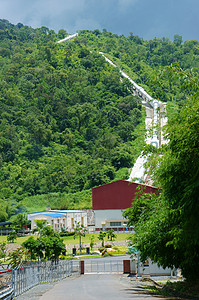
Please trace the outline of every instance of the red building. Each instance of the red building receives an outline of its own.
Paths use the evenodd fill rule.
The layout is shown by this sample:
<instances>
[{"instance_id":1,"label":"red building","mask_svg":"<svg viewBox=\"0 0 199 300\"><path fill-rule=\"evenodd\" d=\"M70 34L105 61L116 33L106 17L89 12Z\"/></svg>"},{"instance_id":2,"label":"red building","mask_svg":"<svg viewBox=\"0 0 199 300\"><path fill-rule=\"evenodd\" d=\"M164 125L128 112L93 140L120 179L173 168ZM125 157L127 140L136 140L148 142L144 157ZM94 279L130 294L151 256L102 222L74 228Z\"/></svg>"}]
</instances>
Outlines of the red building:
<instances>
[{"instance_id":1,"label":"red building","mask_svg":"<svg viewBox=\"0 0 199 300\"><path fill-rule=\"evenodd\" d=\"M142 184L127 181L123 180L118 181L114 182L97 187L92 189L92 201L93 209L95 213L95 226L96 230L107 229L112 228L116 230L124 230L126 227L127 220L124 219L122 215L122 211L130 207L135 197L135 195L138 191L138 187L142 188L143 192L148 193L153 193L157 192L157 188L150 186Z\"/></svg>"}]
</instances>

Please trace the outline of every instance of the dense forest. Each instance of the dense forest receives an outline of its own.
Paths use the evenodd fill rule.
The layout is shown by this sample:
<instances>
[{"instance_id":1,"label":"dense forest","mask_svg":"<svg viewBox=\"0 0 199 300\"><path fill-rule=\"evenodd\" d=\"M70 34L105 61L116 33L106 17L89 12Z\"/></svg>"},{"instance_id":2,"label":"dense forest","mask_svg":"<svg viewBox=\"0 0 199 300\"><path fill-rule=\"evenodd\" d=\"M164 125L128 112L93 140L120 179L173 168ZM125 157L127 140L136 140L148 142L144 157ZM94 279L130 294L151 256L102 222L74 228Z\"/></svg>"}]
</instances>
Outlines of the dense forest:
<instances>
[{"instance_id":1,"label":"dense forest","mask_svg":"<svg viewBox=\"0 0 199 300\"><path fill-rule=\"evenodd\" d=\"M61 28L58 33L45 27L34 29L20 23L14 25L5 20L0 20L0 166L0 221L6 220L18 211L29 211L45 209L45 207L72 209L91 208L91 188L103 184L120 179L127 179L129 170L144 146L145 127L144 122L145 112L138 97L131 95L131 86L127 80L120 81L119 70L109 65L99 53L101 51L111 58L116 64L127 72L137 83L145 88L153 97L169 103L168 107L174 107L181 109L186 102L189 95L189 85L186 90L182 83L182 78L174 78L164 68L172 64L177 65L191 73L199 70L199 41L187 41L183 42L181 37L176 35L173 42L166 38L145 41L131 33L128 37L120 36L110 33L105 30L80 31L78 37L61 45L55 42L67 36L67 32Z\"/></svg>"},{"instance_id":2,"label":"dense forest","mask_svg":"<svg viewBox=\"0 0 199 300\"><path fill-rule=\"evenodd\" d=\"M179 77L177 81L169 72L163 72L167 66L178 66L191 73L199 71L199 41L193 40L183 42L182 37L175 34L173 42L167 38L158 39L154 38L153 40L145 41L141 38L131 33L127 38L122 35L119 36L106 31L101 32L98 30L91 31L85 30L80 32L79 38L81 42L94 51L103 51L116 64L125 71L136 83L140 85L154 98L166 102L170 101L177 102L180 107L187 102L190 92L190 88L185 90L182 84L183 80Z\"/></svg>"},{"instance_id":3,"label":"dense forest","mask_svg":"<svg viewBox=\"0 0 199 300\"><path fill-rule=\"evenodd\" d=\"M1 103L0 110L1 115L0 132L0 162L1 166L0 175L1 220L6 219L15 212L24 209L41 209L49 205L53 208L91 208L91 188L121 178L127 178L129 169L132 165L143 144L144 138L144 128L143 124L144 114L139 99L131 95L125 83L121 82L118 70L112 67L96 52L90 52L80 41L72 42L62 45L56 44L56 41L65 36L66 32L61 30L58 34L45 28L35 29L19 24L14 26L4 20L0 22L0 36L1 40L0 49L0 99Z\"/></svg>"}]
</instances>

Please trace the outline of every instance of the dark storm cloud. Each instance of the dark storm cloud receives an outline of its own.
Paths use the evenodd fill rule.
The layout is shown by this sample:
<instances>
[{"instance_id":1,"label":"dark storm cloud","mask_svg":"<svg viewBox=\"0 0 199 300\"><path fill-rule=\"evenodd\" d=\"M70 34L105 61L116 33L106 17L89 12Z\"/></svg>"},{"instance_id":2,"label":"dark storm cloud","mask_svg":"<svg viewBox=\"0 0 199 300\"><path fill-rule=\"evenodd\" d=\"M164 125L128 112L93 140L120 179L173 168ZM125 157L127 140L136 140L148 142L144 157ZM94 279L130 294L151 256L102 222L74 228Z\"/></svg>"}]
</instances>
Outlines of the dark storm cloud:
<instances>
[{"instance_id":1,"label":"dark storm cloud","mask_svg":"<svg viewBox=\"0 0 199 300\"><path fill-rule=\"evenodd\" d=\"M132 32L146 39L157 37L166 37L173 38L174 34L182 35L184 40L189 39L199 39L198 29L199 21L198 14L199 4L199 0L56 0L0 0L0 18L6 19L15 24L19 22L35 27L46 26L57 31L62 28L66 29L69 33L73 33L77 30L82 29L101 29L105 28L114 33L127 35Z\"/></svg>"}]
</instances>

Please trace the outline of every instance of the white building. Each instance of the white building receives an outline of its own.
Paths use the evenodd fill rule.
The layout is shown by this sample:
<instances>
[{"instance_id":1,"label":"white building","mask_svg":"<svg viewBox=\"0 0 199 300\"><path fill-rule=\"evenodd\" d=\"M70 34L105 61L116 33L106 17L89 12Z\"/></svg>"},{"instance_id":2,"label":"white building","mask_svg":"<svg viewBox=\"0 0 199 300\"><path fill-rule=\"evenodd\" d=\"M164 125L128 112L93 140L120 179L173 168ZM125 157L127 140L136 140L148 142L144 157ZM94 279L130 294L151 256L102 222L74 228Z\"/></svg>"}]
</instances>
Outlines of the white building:
<instances>
[{"instance_id":1,"label":"white building","mask_svg":"<svg viewBox=\"0 0 199 300\"><path fill-rule=\"evenodd\" d=\"M142 188L143 193L157 193L157 188L150 186L128 181L122 180L117 180L119 181L112 182L92 189L92 200L93 210L95 214L95 231L104 230L114 229L116 231L123 231L127 229L126 227L127 221L123 216L123 211L130 207L131 207L133 201L138 190L137 189L138 187ZM128 228L128 230L132 230L132 228Z\"/></svg>"},{"instance_id":2,"label":"white building","mask_svg":"<svg viewBox=\"0 0 199 300\"><path fill-rule=\"evenodd\" d=\"M28 218L31 222L31 230L32 230L37 227L36 226L36 221L39 220L45 220L47 223L47 225L51 225L54 230L58 232L60 232L62 228L68 231L72 231L74 226L76 222L78 222L87 228L87 213L86 211L76 210L48 210L44 211L31 213L28 214Z\"/></svg>"},{"instance_id":3,"label":"white building","mask_svg":"<svg viewBox=\"0 0 199 300\"><path fill-rule=\"evenodd\" d=\"M136 274L139 276L145 277L146 276L172 276L172 275L174 271L170 268L166 267L165 270L162 266L158 266L158 264L151 261L151 259L148 259L143 265L141 262L137 261L136 257L132 260L131 261L131 266L130 264L131 272L132 274Z\"/></svg>"}]
</instances>

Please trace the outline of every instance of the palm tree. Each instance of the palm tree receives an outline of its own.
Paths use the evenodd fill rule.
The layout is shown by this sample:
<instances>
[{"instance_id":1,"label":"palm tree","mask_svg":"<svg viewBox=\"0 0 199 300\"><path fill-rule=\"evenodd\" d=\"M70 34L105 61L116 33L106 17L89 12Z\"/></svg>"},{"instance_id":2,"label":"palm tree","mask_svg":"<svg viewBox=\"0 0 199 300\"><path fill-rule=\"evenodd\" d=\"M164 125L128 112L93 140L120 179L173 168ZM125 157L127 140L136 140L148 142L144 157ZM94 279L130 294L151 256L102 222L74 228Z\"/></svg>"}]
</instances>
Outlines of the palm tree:
<instances>
[{"instance_id":1,"label":"palm tree","mask_svg":"<svg viewBox=\"0 0 199 300\"><path fill-rule=\"evenodd\" d=\"M116 235L113 229L110 229L109 231L108 229L107 236L110 241L113 241L114 238L115 240L116 236Z\"/></svg>"},{"instance_id":2,"label":"palm tree","mask_svg":"<svg viewBox=\"0 0 199 300\"><path fill-rule=\"evenodd\" d=\"M98 239L102 241L102 247L104 247L104 239L106 235L106 232L104 232L101 230L98 236Z\"/></svg>"},{"instance_id":3,"label":"palm tree","mask_svg":"<svg viewBox=\"0 0 199 300\"><path fill-rule=\"evenodd\" d=\"M35 233L37 233L41 236L44 229L47 225L47 221L42 219L40 220L36 220L36 228L34 228L32 232Z\"/></svg>"},{"instance_id":4,"label":"palm tree","mask_svg":"<svg viewBox=\"0 0 199 300\"><path fill-rule=\"evenodd\" d=\"M76 221L74 226L73 227L75 233L74 236L74 240L78 235L79 237L79 252L81 255L81 238L85 236L85 234L87 231L87 230L84 226L83 224L79 224L81 223Z\"/></svg>"}]
</instances>

